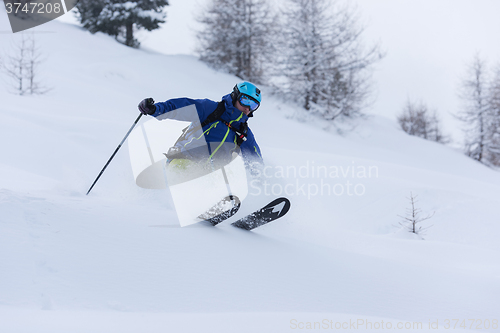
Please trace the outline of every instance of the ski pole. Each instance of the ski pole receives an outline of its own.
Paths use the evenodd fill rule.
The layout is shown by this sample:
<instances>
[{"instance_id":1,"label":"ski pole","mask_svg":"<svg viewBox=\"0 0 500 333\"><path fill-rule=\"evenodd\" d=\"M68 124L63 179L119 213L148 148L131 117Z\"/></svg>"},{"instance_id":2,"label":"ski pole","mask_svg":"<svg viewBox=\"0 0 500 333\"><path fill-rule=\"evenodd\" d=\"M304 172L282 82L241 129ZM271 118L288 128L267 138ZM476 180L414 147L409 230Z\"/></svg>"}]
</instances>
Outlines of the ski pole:
<instances>
[{"instance_id":1,"label":"ski pole","mask_svg":"<svg viewBox=\"0 0 500 333\"><path fill-rule=\"evenodd\" d=\"M129 135L142 116L142 112L137 118L125 136L116 149L103 168L91 186L86 194L87 195L88 195L105 170L118 151Z\"/></svg>"}]
</instances>

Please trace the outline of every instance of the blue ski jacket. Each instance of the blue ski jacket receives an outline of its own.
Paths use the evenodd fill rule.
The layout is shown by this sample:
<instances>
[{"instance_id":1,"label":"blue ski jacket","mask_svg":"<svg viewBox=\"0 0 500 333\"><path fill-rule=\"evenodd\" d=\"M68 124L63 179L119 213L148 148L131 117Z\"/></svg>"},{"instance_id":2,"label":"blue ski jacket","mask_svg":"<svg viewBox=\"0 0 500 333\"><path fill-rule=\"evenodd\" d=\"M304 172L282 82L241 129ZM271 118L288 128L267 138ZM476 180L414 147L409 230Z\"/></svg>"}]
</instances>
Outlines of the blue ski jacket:
<instances>
[{"instance_id":1,"label":"blue ski jacket","mask_svg":"<svg viewBox=\"0 0 500 333\"><path fill-rule=\"evenodd\" d=\"M238 147L236 143L236 134L225 124L219 120L213 122L196 131L195 129L216 109L218 102L207 99L176 98L161 102L155 104L156 112L152 115L160 120L168 118L178 120L191 122L184 138L176 143L175 147L177 147L183 155L190 159L195 159L199 160L204 158L215 159L221 158L225 159L230 158L234 151L238 151ZM230 94L221 97L225 107L225 111L220 118L224 120L234 128L239 129L241 124L245 123L249 117L237 109L233 106ZM247 140L240 145L241 152L245 162L259 162L263 164L262 154L253 134L249 127L247 134Z\"/></svg>"}]
</instances>

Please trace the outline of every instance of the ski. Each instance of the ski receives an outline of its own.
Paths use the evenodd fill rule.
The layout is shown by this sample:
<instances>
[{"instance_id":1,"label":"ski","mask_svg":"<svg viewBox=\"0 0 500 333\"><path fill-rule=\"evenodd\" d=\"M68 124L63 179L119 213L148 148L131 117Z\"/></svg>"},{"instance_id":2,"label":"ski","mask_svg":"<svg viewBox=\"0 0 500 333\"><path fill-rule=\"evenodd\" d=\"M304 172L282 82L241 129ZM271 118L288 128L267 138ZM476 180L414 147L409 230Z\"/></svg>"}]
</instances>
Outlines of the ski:
<instances>
[{"instance_id":1,"label":"ski","mask_svg":"<svg viewBox=\"0 0 500 333\"><path fill-rule=\"evenodd\" d=\"M287 198L282 197L274 200L264 207L232 223L233 226L243 229L248 230L252 230L263 225L275 220L285 215L289 211L291 204Z\"/></svg>"},{"instance_id":2,"label":"ski","mask_svg":"<svg viewBox=\"0 0 500 333\"><path fill-rule=\"evenodd\" d=\"M238 197L234 195L227 196L218 203L212 207L206 212L198 216L199 219L207 221L214 226L234 215L240 209L241 203Z\"/></svg>"}]
</instances>

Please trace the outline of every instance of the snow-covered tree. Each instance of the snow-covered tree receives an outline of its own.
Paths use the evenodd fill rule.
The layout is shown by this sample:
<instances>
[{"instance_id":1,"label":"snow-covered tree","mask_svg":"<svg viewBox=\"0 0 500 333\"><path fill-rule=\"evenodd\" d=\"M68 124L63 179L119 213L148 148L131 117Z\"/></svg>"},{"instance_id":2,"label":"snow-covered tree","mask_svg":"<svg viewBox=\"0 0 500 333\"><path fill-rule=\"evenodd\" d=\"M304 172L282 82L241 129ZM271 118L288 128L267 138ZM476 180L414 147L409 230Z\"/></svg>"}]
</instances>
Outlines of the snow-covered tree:
<instances>
[{"instance_id":1,"label":"snow-covered tree","mask_svg":"<svg viewBox=\"0 0 500 333\"><path fill-rule=\"evenodd\" d=\"M491 119L489 122L489 126L488 131L490 140L489 145L489 152L488 158L490 163L497 166L500 166L500 66L498 66L495 72L489 88L489 99L491 111Z\"/></svg>"},{"instance_id":2,"label":"snow-covered tree","mask_svg":"<svg viewBox=\"0 0 500 333\"><path fill-rule=\"evenodd\" d=\"M127 0L80 0L76 6L78 10L77 17L82 25L92 33L103 32L115 37L118 41L128 46L137 47L141 44L134 37L134 31L140 29L145 29L151 31L159 28L160 24L165 22L166 15L163 11L163 8L168 5L168 0L137 0L133 1Z\"/></svg>"},{"instance_id":3,"label":"snow-covered tree","mask_svg":"<svg viewBox=\"0 0 500 333\"><path fill-rule=\"evenodd\" d=\"M447 143L449 140L443 133L441 129L441 122L435 111L431 113L428 108L423 102L417 103L408 100L407 103L400 114L398 115L397 120L403 130L410 135L417 136L425 139L442 143Z\"/></svg>"},{"instance_id":4,"label":"snow-covered tree","mask_svg":"<svg viewBox=\"0 0 500 333\"><path fill-rule=\"evenodd\" d=\"M333 120L339 118L354 118L362 114L361 110L368 96L370 88L368 68L381 57L377 44L368 49L363 48L361 37L363 30L359 25L355 12L348 7L342 7L334 1L326 0L287 0L281 32L283 42L280 50L282 79L278 81L281 89L302 104L305 109L320 115L327 120Z\"/></svg>"},{"instance_id":5,"label":"snow-covered tree","mask_svg":"<svg viewBox=\"0 0 500 333\"><path fill-rule=\"evenodd\" d=\"M197 34L199 45L197 49L201 60L214 68L237 76L242 79L257 83L264 83L273 48L273 38L275 34L275 17L267 0L211 0L198 18L203 27Z\"/></svg>"},{"instance_id":6,"label":"snow-covered tree","mask_svg":"<svg viewBox=\"0 0 500 333\"><path fill-rule=\"evenodd\" d=\"M497 78L490 82L485 62L477 54L468 70L468 76L463 80L461 88L460 95L463 102L463 106L457 117L464 123L465 145L465 151L467 155L476 160L487 165L492 165L499 160L500 154L500 144L498 134L499 118L500 114L496 108L497 98L496 94L500 86Z\"/></svg>"}]
</instances>

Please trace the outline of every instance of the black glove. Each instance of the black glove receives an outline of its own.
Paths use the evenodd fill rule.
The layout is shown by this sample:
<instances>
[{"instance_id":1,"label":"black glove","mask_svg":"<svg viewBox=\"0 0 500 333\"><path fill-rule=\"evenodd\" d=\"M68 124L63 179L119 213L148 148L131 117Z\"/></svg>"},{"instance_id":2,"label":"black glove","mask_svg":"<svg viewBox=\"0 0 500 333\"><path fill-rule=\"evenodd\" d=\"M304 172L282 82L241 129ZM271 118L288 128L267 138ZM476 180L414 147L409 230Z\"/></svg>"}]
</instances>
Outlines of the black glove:
<instances>
[{"instance_id":1,"label":"black glove","mask_svg":"<svg viewBox=\"0 0 500 333\"><path fill-rule=\"evenodd\" d=\"M139 103L138 107L140 112L145 115L151 115L155 113L156 111L156 107L155 107L153 98L146 98Z\"/></svg>"}]
</instances>

